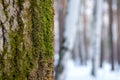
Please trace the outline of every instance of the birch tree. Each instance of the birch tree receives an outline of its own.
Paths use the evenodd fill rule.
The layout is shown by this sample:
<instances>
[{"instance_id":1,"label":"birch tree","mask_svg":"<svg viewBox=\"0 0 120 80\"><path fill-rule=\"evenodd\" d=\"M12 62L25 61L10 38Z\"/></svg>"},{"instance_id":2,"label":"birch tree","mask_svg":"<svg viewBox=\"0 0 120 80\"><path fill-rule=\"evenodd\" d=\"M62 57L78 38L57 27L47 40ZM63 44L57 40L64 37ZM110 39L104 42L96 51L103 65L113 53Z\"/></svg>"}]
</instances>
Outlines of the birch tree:
<instances>
[{"instance_id":1,"label":"birch tree","mask_svg":"<svg viewBox=\"0 0 120 80\"><path fill-rule=\"evenodd\" d=\"M86 58L85 60L86 56L85 58L86 54L86 50L85 43L85 34L84 36L85 30L85 26L86 28L85 23L85 9L84 11L85 7L85 1L83 0L81 0L80 11L79 9L80 13L79 16L80 14L79 22L79 26L77 30L78 36L77 37L79 40L79 51L80 49L79 53L81 65L85 65L86 63Z\"/></svg>"},{"instance_id":2,"label":"birch tree","mask_svg":"<svg viewBox=\"0 0 120 80\"><path fill-rule=\"evenodd\" d=\"M80 0L69 0L67 3L67 11L66 9L67 13L67 14L65 18L64 35L62 43L62 47L60 48L59 59L59 60L56 71L55 80L65 80L66 72L67 68L66 63L67 65L67 60L69 59L71 51L72 51L73 46L75 39L77 24L78 19L79 11ZM69 35L71 36L68 36Z\"/></svg>"},{"instance_id":3,"label":"birch tree","mask_svg":"<svg viewBox=\"0 0 120 80\"><path fill-rule=\"evenodd\" d=\"M83 10L84 8L83 13L83 24L84 30L83 35L84 39L83 37L85 51L85 64L87 64L88 57L87 44L87 33L86 35L87 27L87 21L86 8L86 0L83 0L83 8L84 6Z\"/></svg>"},{"instance_id":4,"label":"birch tree","mask_svg":"<svg viewBox=\"0 0 120 80\"><path fill-rule=\"evenodd\" d=\"M99 66L100 51L100 46L101 42L100 44L101 40L101 34L102 20L102 7L103 1L101 0L95 0L94 6L93 17L94 15L93 20L93 24L92 29L93 29L92 44L92 75L95 76L97 75L97 70Z\"/></svg>"}]
</instances>

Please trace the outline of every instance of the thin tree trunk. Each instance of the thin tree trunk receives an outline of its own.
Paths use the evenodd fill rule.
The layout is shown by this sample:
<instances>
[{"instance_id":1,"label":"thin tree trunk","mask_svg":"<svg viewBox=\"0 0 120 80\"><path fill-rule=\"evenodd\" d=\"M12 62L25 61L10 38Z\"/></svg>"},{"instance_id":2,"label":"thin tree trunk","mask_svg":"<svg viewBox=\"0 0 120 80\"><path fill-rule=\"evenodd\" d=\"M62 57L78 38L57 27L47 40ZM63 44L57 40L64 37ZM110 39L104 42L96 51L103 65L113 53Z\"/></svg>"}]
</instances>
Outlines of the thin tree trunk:
<instances>
[{"instance_id":1,"label":"thin tree trunk","mask_svg":"<svg viewBox=\"0 0 120 80\"><path fill-rule=\"evenodd\" d=\"M84 65L86 64L86 59L85 46L85 42L84 37L85 39L84 35L85 37L84 32L84 27L86 27L84 23L86 22L84 22L85 20L84 16L85 18L84 11L84 0L81 0L80 11L79 9L80 13L79 11L80 15L79 13L80 16L79 21L79 26L77 30L78 30L78 34L79 44L78 48L79 46L79 53L80 61L81 63L79 64ZM82 8L83 6L83 10ZM82 11L83 11L83 12L82 13Z\"/></svg>"},{"instance_id":2,"label":"thin tree trunk","mask_svg":"<svg viewBox=\"0 0 120 80\"><path fill-rule=\"evenodd\" d=\"M93 29L92 27L93 31L93 35L92 40L93 38L92 43L92 56L93 54L92 61L92 75L95 76L97 75L97 70L99 66L99 62L100 58L99 60L100 56L100 50L101 46L100 48L101 40L101 34L102 20L102 7L103 1L101 0L97 0L99 1L95 0L94 15L93 14L94 18L93 23Z\"/></svg>"},{"instance_id":3,"label":"thin tree trunk","mask_svg":"<svg viewBox=\"0 0 120 80\"><path fill-rule=\"evenodd\" d=\"M102 26L101 37L101 49L100 62L100 67L102 68L103 67L104 55L104 38L103 34L104 36L104 31L102 30L104 30Z\"/></svg>"},{"instance_id":4,"label":"thin tree trunk","mask_svg":"<svg viewBox=\"0 0 120 80\"><path fill-rule=\"evenodd\" d=\"M80 64L79 63L83 64L83 61L81 51L81 45L80 40L81 42L80 37L80 31L78 30L77 29L76 34L73 50L72 48L73 53L72 51L72 56L76 64ZM80 62L79 60L80 57Z\"/></svg>"},{"instance_id":5,"label":"thin tree trunk","mask_svg":"<svg viewBox=\"0 0 120 80\"><path fill-rule=\"evenodd\" d=\"M52 0L40 1L42 0L0 0L0 80L53 80L53 9L52 4L53 4Z\"/></svg>"},{"instance_id":6,"label":"thin tree trunk","mask_svg":"<svg viewBox=\"0 0 120 80\"><path fill-rule=\"evenodd\" d=\"M59 4L58 9L58 14L59 28L59 45L61 48L63 39L64 28L64 24L66 11L67 1L65 0L58 0L58 6Z\"/></svg>"},{"instance_id":7,"label":"thin tree trunk","mask_svg":"<svg viewBox=\"0 0 120 80\"><path fill-rule=\"evenodd\" d=\"M117 3L117 12L118 18L117 16L118 20L118 45L117 43L118 47L117 45L118 51L118 62L120 66L120 1L118 0Z\"/></svg>"},{"instance_id":8,"label":"thin tree trunk","mask_svg":"<svg viewBox=\"0 0 120 80\"><path fill-rule=\"evenodd\" d=\"M80 35L81 37L80 32L78 29L78 37L77 37L79 41L78 46L79 52L80 64L81 65L85 64L84 63L84 54L83 56L84 52L83 54L82 43L82 37L81 39Z\"/></svg>"},{"instance_id":9,"label":"thin tree trunk","mask_svg":"<svg viewBox=\"0 0 120 80\"><path fill-rule=\"evenodd\" d=\"M86 0L83 0L83 4L84 8L83 17L84 29L84 34L83 32L84 37L84 41L85 51L85 64L87 64L88 57L87 46L87 38L86 31L87 27L86 23L87 25L87 21L86 8Z\"/></svg>"},{"instance_id":10,"label":"thin tree trunk","mask_svg":"<svg viewBox=\"0 0 120 80\"><path fill-rule=\"evenodd\" d=\"M112 4L112 0L109 0L108 4L109 2L109 39L110 43L109 41L110 45L110 49L111 61L111 66L112 68L110 69L114 70L114 55L113 42L113 34L112 30L113 20L113 15Z\"/></svg>"}]
</instances>

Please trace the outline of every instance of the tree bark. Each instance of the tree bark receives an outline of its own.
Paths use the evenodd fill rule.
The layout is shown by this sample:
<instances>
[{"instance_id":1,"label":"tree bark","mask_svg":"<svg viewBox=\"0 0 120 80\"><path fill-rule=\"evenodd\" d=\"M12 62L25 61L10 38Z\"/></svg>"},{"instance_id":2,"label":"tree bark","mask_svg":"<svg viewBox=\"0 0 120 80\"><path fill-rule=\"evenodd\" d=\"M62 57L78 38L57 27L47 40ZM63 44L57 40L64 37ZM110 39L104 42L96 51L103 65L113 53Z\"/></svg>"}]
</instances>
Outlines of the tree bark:
<instances>
[{"instance_id":1,"label":"tree bark","mask_svg":"<svg viewBox=\"0 0 120 80\"><path fill-rule=\"evenodd\" d=\"M93 29L92 44L92 74L93 76L97 76L97 70L99 66L99 61L100 63L99 59L100 61L99 57L100 59L100 50L101 46L100 48L101 40L101 31L102 27L101 29L102 25L102 8L103 0L97 0L99 1L96 0L95 1L94 6L95 4L94 8L93 17L94 15L93 20L93 25L92 29Z\"/></svg>"},{"instance_id":2,"label":"tree bark","mask_svg":"<svg viewBox=\"0 0 120 80\"><path fill-rule=\"evenodd\" d=\"M113 15L112 4L112 0L109 0L108 4L109 2L109 38L110 48L111 62L111 68L112 66L111 70L114 70L114 55L113 42L113 34L112 30L113 20Z\"/></svg>"},{"instance_id":3,"label":"tree bark","mask_svg":"<svg viewBox=\"0 0 120 80\"><path fill-rule=\"evenodd\" d=\"M52 0L7 0L0 0L0 80L53 80L53 35L53 9L52 4L53 4Z\"/></svg>"},{"instance_id":4,"label":"tree bark","mask_svg":"<svg viewBox=\"0 0 120 80\"><path fill-rule=\"evenodd\" d=\"M83 36L84 34L84 40L83 38L84 42L85 52L85 64L87 64L88 57L88 53L87 42L87 36L86 32L87 28L87 21L86 8L86 0L83 0L84 11L83 14L83 21L84 27L84 31Z\"/></svg>"},{"instance_id":5,"label":"tree bark","mask_svg":"<svg viewBox=\"0 0 120 80\"><path fill-rule=\"evenodd\" d=\"M100 53L100 68L102 68L103 67L103 61L104 61L104 38L103 37L104 34L103 34L104 33L102 28L102 33L101 33L102 35L101 35L101 53ZM103 28L103 27L102 27Z\"/></svg>"},{"instance_id":6,"label":"tree bark","mask_svg":"<svg viewBox=\"0 0 120 80\"><path fill-rule=\"evenodd\" d=\"M118 1L117 6L117 14L118 18L117 16L118 20L118 42L117 46L118 50L118 62L120 66L120 1L118 0L117 3Z\"/></svg>"},{"instance_id":7,"label":"tree bark","mask_svg":"<svg viewBox=\"0 0 120 80\"><path fill-rule=\"evenodd\" d=\"M58 6L59 4L58 9L58 13L59 17L58 15L59 27L59 44L61 48L62 45L63 38L64 28L64 23L65 19L66 9L67 1L65 0L58 0Z\"/></svg>"}]
</instances>

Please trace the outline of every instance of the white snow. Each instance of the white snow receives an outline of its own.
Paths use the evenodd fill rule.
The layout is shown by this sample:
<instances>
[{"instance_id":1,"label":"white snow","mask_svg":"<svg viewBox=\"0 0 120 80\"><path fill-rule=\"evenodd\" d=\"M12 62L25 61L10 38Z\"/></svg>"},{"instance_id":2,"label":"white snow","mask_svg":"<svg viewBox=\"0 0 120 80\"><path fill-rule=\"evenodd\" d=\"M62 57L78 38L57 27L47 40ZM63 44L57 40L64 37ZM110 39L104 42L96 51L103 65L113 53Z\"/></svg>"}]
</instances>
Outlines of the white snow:
<instances>
[{"instance_id":1,"label":"white snow","mask_svg":"<svg viewBox=\"0 0 120 80\"><path fill-rule=\"evenodd\" d=\"M110 67L111 69L110 64L106 63L105 62L103 68L99 68L97 75L97 77L95 77L91 76L91 62L89 61L87 66L83 66L75 65L73 61L71 60L70 59L66 65L67 65L67 73L66 80L120 80L120 71L116 70L117 71L111 71Z\"/></svg>"}]
</instances>

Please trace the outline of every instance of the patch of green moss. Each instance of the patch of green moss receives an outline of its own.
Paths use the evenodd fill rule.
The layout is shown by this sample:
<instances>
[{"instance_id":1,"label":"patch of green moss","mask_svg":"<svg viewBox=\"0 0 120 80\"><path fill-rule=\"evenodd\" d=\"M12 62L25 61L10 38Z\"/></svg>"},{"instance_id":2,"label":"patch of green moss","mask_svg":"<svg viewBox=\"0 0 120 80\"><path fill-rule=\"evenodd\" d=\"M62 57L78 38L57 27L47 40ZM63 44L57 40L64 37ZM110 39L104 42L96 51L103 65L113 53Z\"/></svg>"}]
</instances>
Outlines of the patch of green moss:
<instances>
[{"instance_id":1,"label":"patch of green moss","mask_svg":"<svg viewBox=\"0 0 120 80\"><path fill-rule=\"evenodd\" d=\"M25 51L24 51L22 43L23 43L23 29L20 27L23 27L23 24L20 23L19 25L19 29L15 31L10 31L9 36L10 39L11 53L10 53L12 57L10 59L11 68L11 72L9 73L11 73L10 77L11 75L11 80L18 80L19 79L19 75L22 75L22 71L21 73L22 69L21 71L22 63L20 62L22 59L22 55L23 55Z\"/></svg>"},{"instance_id":2,"label":"patch of green moss","mask_svg":"<svg viewBox=\"0 0 120 80\"><path fill-rule=\"evenodd\" d=\"M34 0L36 1L31 0L31 5L32 21L32 38L34 43L33 44L35 52L35 55L40 56L38 55L42 55L43 57L43 61L45 62L49 61L47 60L53 57L53 16L52 12L53 14L52 7L52 0Z\"/></svg>"}]
</instances>

